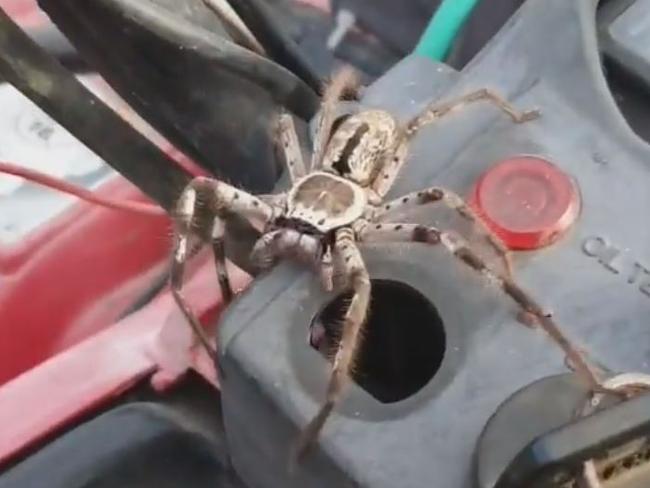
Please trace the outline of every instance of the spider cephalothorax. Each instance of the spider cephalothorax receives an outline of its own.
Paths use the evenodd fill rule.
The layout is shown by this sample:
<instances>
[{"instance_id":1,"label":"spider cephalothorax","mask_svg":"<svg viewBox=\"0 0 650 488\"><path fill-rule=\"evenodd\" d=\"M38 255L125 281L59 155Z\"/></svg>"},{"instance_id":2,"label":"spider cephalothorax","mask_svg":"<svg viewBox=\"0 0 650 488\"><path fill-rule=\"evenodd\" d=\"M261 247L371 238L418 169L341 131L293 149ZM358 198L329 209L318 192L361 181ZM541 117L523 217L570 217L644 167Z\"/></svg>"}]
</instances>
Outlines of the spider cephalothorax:
<instances>
[{"instance_id":1,"label":"spider cephalothorax","mask_svg":"<svg viewBox=\"0 0 650 488\"><path fill-rule=\"evenodd\" d=\"M211 232L218 277L225 300L232 298L223 249L224 218L227 212L239 214L258 226L263 233L253 250L254 259L263 267L270 267L282 258L297 259L318 268L324 287L351 291L351 298L343 319L341 333L333 358L331 375L324 403L301 437L298 452L302 453L316 437L340 396L354 362L369 304L371 284L358 244L373 242L413 242L443 246L458 260L486 277L521 306L527 315L534 318L564 349L574 366L593 379L593 374L581 355L571 348L557 327L536 302L511 279L509 272L502 274L492 270L464 239L452 232L418 224L392 221L397 214L425 205L442 204L469 221L508 264L507 254L499 241L488 231L461 197L441 187L425 188L389 201L384 200L406 159L408 144L422 127L465 105L480 101L489 102L504 112L517 124L538 117L538 111L521 112L489 90L481 89L445 103L431 105L404 125L386 111L368 110L335 119L335 105L343 93L352 89L356 82L352 70L344 69L336 75L325 93L316 132L309 172L303 161L302 154L291 116L284 114L280 116L280 138L292 186L288 192L274 195L254 196L214 179L198 178L187 187L179 200L177 211L177 232L171 282L176 300L204 345L212 351L213 346L188 308L180 292L183 270L197 201L207 202L214 216Z\"/></svg>"},{"instance_id":2,"label":"spider cephalothorax","mask_svg":"<svg viewBox=\"0 0 650 488\"><path fill-rule=\"evenodd\" d=\"M367 197L362 187L343 177L324 172L314 172L297 181L287 196L287 203L286 218L306 223L323 233L350 224L362 216L367 202Z\"/></svg>"}]
</instances>

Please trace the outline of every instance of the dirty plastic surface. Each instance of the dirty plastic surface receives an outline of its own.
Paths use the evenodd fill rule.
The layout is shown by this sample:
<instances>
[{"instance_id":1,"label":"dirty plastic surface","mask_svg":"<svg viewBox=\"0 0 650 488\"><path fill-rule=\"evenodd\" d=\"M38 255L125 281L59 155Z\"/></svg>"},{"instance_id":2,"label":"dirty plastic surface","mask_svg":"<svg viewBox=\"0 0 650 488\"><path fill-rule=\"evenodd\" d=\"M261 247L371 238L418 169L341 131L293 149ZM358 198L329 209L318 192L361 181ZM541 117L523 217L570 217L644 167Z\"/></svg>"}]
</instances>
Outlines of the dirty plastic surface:
<instances>
[{"instance_id":1,"label":"dirty plastic surface","mask_svg":"<svg viewBox=\"0 0 650 488\"><path fill-rule=\"evenodd\" d=\"M650 17L644 14L650 10L650 0L617 0L610 2L601 9L599 16L602 21L601 34L603 51L607 56L626 70L633 76L641 80L646 86L650 81Z\"/></svg>"},{"instance_id":2,"label":"dirty plastic surface","mask_svg":"<svg viewBox=\"0 0 650 488\"><path fill-rule=\"evenodd\" d=\"M517 126L489 105L474 105L422 130L412 145L410 159L389 196L437 184L467 195L480 174L501 159L519 154L537 154L548 158L577 182L582 200L581 216L563 238L549 248L515 255L515 273L518 281L537 298L576 344L586 349L592 358L613 371L650 372L650 228L644 213L650 206L650 148L631 132L610 95L600 67L594 22L595 0L530 0L460 76L429 60L412 57L404 60L365 92L363 106L386 108L403 120L419 112L428 102L489 86L521 108L539 107L544 113L541 119ZM489 418L506 398L529 383L567 370L561 352L541 331L529 329L517 322L514 304L440 249L415 245L365 247L364 253L372 278L398 280L415 288L435 305L445 325L446 353L438 372L419 392L397 403L381 403L356 385L349 387L345 399L325 427L319 449L293 477L287 474L288 449L302 426L314 415L325 393L327 362L306 344L307 325L330 297L322 292L316 276L288 263L259 278L231 308L221 324L219 340L225 422L234 466L251 488L359 486L378 488L418 488L427 487L472 488L477 486L474 455L478 438ZM446 226L444 209L414 213L412 219Z\"/></svg>"}]
</instances>

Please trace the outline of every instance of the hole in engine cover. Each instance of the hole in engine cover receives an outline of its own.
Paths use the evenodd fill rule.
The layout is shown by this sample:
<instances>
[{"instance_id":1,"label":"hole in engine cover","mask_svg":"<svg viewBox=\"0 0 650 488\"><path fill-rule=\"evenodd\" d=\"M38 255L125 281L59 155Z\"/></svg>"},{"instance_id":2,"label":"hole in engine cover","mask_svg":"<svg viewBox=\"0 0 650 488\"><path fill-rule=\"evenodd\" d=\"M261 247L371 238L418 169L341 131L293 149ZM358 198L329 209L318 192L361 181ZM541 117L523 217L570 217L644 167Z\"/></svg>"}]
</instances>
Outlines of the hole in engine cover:
<instances>
[{"instance_id":1,"label":"hole in engine cover","mask_svg":"<svg viewBox=\"0 0 650 488\"><path fill-rule=\"evenodd\" d=\"M435 306L415 288L400 282L389 280L372 280L371 302L368 318L363 331L363 340L353 372L353 377L356 383L381 403L394 403L414 395L432 379L440 367L445 354L446 336L442 320ZM352 292L345 292L327 304L312 322L312 337L319 337L314 347L331 362L334 357L339 340L345 312L352 296Z\"/></svg>"}]
</instances>

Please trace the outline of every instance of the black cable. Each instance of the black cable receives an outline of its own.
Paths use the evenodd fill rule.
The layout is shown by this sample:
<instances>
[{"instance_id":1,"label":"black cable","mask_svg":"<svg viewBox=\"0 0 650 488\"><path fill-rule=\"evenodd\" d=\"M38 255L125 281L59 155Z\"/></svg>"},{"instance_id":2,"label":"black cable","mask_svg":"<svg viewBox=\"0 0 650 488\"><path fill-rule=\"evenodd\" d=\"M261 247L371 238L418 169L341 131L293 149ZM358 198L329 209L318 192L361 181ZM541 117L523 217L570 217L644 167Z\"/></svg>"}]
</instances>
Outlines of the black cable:
<instances>
[{"instance_id":1,"label":"black cable","mask_svg":"<svg viewBox=\"0 0 650 488\"><path fill-rule=\"evenodd\" d=\"M126 178L166 209L172 207L180 191L190 181L190 175L186 172L157 147L94 95L67 70L41 48L21 30L0 7L0 76L14 86Z\"/></svg>"}]
</instances>

